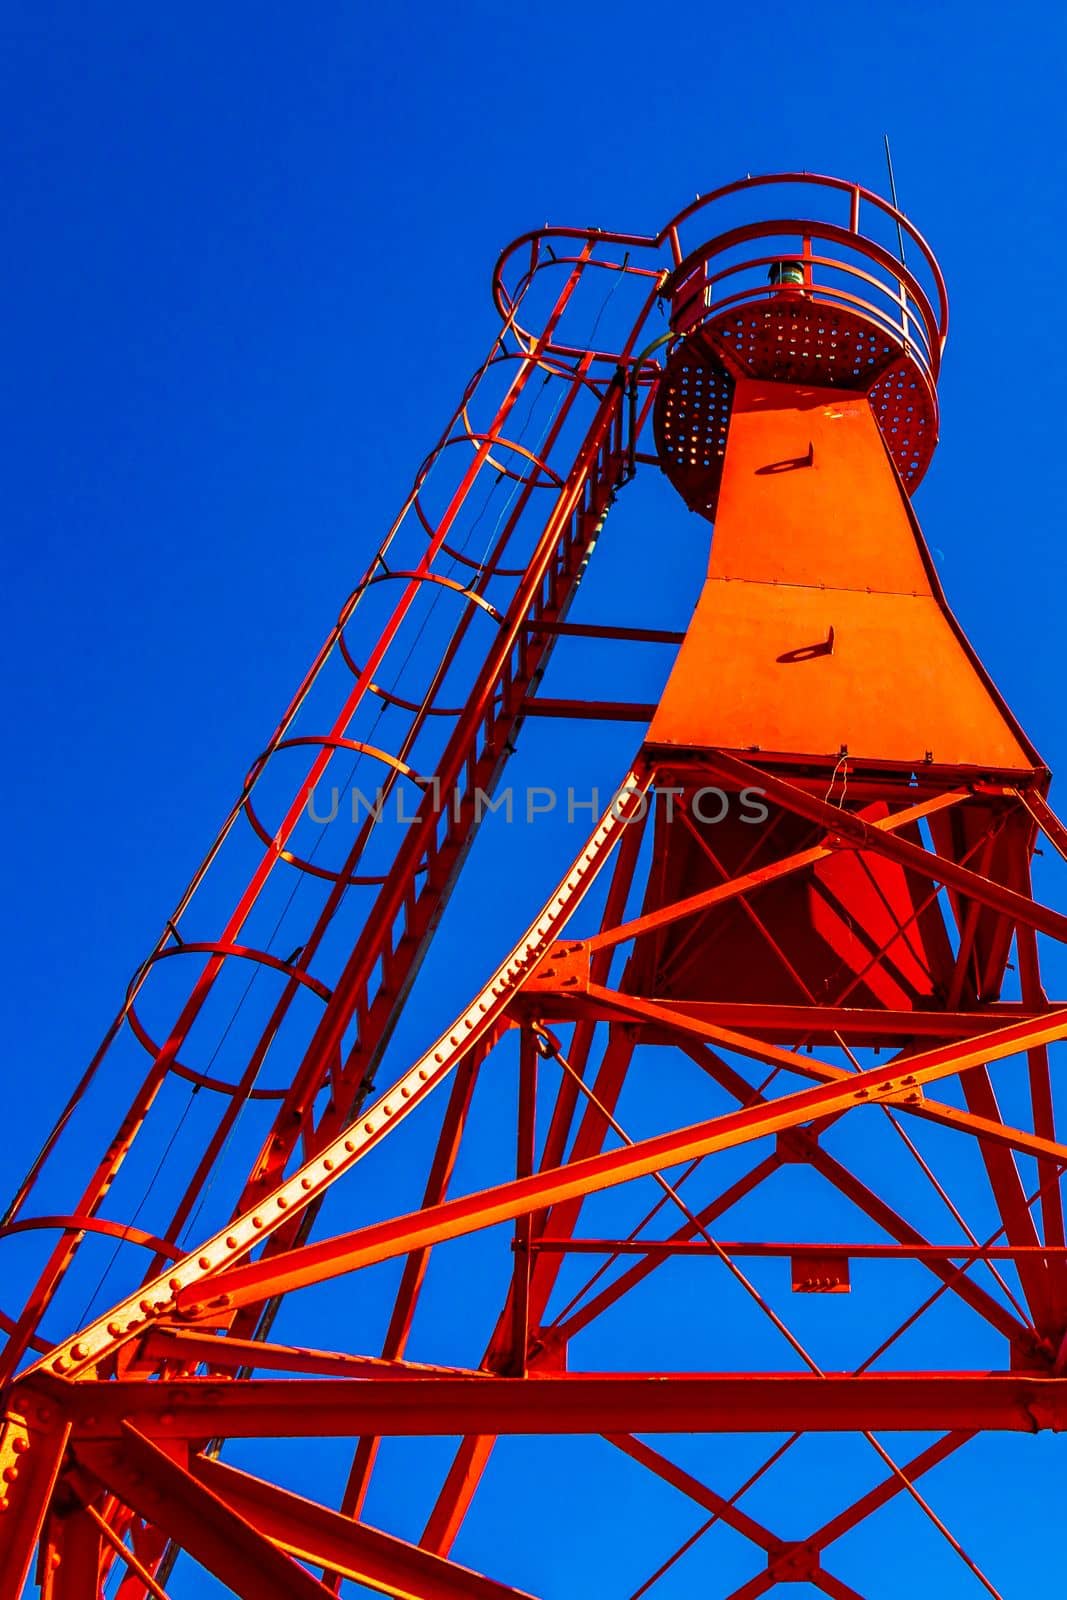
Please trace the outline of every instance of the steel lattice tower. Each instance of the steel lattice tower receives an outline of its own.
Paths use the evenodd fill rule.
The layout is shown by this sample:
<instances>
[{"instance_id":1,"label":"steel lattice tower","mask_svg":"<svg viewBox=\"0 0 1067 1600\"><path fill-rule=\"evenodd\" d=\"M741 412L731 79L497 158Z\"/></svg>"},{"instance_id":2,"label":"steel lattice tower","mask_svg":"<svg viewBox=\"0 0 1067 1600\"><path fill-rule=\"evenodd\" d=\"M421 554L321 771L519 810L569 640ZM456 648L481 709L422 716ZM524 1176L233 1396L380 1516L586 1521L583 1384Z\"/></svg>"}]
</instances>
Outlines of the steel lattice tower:
<instances>
[{"instance_id":1,"label":"steel lattice tower","mask_svg":"<svg viewBox=\"0 0 1067 1600\"><path fill-rule=\"evenodd\" d=\"M749 1600L787 1582L843 1600L897 1593L900 1577L877 1559L877 1528L904 1509L975 1591L1002 1592L938 1509L937 1486L979 1433L1060 1428L1066 1404L1067 1265L1049 1047L1067 1035L1067 1010L1045 996L1038 945L1067 939L1067 919L1032 895L1031 860L1042 836L1067 859L1067 834L1046 803L1049 776L950 613L909 501L933 454L948 301L936 259L906 218L866 189L834 179L790 174L738 182L699 199L654 236L544 227L505 250L492 280L501 331L276 729L4 1218L5 1304L0 1600L36 1584L48 1600L184 1595L195 1563L244 1600L372 1593L441 1600L527 1594L531 1522L558 1554L552 1597L700 1593ZM540 794L596 767L604 805L568 871L543 870L540 910L472 1000L463 973L463 866L474 842L504 828L515 884L539 868L537 829L505 828L506 771L520 732L544 731ZM605 518L623 487L659 468L683 529L711 558L685 628L650 627L637 574L623 616L567 620L582 578L615 559ZM541 692L578 649L572 687L646 646L672 664L659 698L603 698ZM582 1554L567 1550L596 1474L626 1470L629 1500ZM838 1575L838 1542L868 1530L869 1578ZM692 1581L696 1531L730 1537L730 1556ZM493 1534L466 1532L495 1470L512 1486L493 1500ZM603 727L632 740L629 770L600 761ZM455 1017L427 1047L442 993ZM506 917L523 897L506 879L496 897Z\"/></svg>"}]
</instances>

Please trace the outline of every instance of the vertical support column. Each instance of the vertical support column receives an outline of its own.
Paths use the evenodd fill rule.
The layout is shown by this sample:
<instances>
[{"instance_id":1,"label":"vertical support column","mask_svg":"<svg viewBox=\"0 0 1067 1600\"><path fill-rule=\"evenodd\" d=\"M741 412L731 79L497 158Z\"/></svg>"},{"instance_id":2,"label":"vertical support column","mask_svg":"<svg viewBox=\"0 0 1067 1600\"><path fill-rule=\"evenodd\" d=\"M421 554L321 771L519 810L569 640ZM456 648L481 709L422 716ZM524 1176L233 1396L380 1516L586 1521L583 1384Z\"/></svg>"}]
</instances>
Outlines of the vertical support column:
<instances>
[{"instance_id":1,"label":"vertical support column","mask_svg":"<svg viewBox=\"0 0 1067 1600\"><path fill-rule=\"evenodd\" d=\"M0 1595L13 1598L21 1594L45 1520L46 1511L59 1471L70 1428L51 1403L34 1395L27 1398L19 1410L6 1412L0 1430ZM41 1554L44 1582L58 1562L58 1549L53 1539L44 1541Z\"/></svg>"},{"instance_id":2,"label":"vertical support column","mask_svg":"<svg viewBox=\"0 0 1067 1600\"><path fill-rule=\"evenodd\" d=\"M516 1177L521 1180L534 1172L536 1149L536 1108L538 1051L536 1038L531 1023L524 1023L520 1032L517 1132ZM513 1353L512 1370L515 1376L526 1376L529 1326L531 1264L532 1212L517 1219L513 1243L514 1259L512 1293L512 1333Z\"/></svg>"}]
</instances>

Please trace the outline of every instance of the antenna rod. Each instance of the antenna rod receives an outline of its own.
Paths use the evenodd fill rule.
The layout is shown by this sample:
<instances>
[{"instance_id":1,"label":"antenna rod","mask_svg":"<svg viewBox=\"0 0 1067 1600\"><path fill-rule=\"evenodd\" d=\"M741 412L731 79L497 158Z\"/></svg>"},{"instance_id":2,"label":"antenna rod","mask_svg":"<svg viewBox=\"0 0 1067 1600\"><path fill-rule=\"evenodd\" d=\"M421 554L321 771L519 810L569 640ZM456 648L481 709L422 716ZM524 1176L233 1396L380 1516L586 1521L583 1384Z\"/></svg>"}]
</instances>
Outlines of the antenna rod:
<instances>
[{"instance_id":1,"label":"antenna rod","mask_svg":"<svg viewBox=\"0 0 1067 1600\"><path fill-rule=\"evenodd\" d=\"M888 132L883 134L890 189L892 202L895 210L899 210ZM903 236L901 224L898 217L896 224L898 239L898 245L901 262L905 265L905 256Z\"/></svg>"}]
</instances>

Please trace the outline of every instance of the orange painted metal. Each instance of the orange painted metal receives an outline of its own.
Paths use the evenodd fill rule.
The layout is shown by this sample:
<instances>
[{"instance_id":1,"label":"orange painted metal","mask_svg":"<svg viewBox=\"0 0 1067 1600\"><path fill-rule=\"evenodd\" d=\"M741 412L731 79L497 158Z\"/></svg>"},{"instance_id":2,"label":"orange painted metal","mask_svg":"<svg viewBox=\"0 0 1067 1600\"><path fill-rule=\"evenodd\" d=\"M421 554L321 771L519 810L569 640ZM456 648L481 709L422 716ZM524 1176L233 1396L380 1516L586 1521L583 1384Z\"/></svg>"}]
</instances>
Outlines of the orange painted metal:
<instances>
[{"instance_id":1,"label":"orange painted metal","mask_svg":"<svg viewBox=\"0 0 1067 1600\"><path fill-rule=\"evenodd\" d=\"M1030 1373L882 1372L874 1374L770 1372L765 1374L657 1372L545 1373L520 1379L483 1373L404 1379L380 1387L355 1380L249 1380L241 1386L200 1379L176 1379L171 1387L117 1381L97 1401L81 1387L70 1403L86 1463L105 1480L132 1487L138 1468L147 1482L166 1471L174 1518L211 1510L206 1493L161 1450L203 1437L218 1424L233 1438L329 1437L338 1431L412 1437L473 1431L498 1435L596 1433L619 1429L643 1433L781 1431L833 1432L863 1426L904 1432L967 1426L970 1419L989 1429L1030 1433L1067 1427L1067 1378ZM216 1496L217 1477L210 1469L201 1474ZM143 1505L152 1493L146 1486L136 1497ZM104 1456L118 1439L112 1460ZM161 1445L149 1444L149 1429ZM231 1518L219 1516L228 1532Z\"/></svg>"},{"instance_id":2,"label":"orange painted metal","mask_svg":"<svg viewBox=\"0 0 1067 1600\"><path fill-rule=\"evenodd\" d=\"M707 582L648 735L653 745L758 752L761 760L778 756L893 764L910 772L930 766L1030 772L1040 761L999 699L949 612L865 395L740 379L736 385Z\"/></svg>"},{"instance_id":3,"label":"orange painted metal","mask_svg":"<svg viewBox=\"0 0 1067 1600\"><path fill-rule=\"evenodd\" d=\"M244 1303L252 1303L500 1222L725 1149L860 1106L887 1104L922 1107L922 1086L1039 1045L1067 1038L1067 1011L983 1033L978 1039L910 1056L896 1069L877 1067L853 1074L826 1073L832 1080L823 1087L797 1091L756 1107L692 1126L524 1178L344 1236L309 1245L292 1254L216 1275L205 1286L179 1292L177 1313L208 1320ZM691 1024L645 1002L631 1001L629 1011L652 1016L661 1027L697 1033L741 1054L792 1068L788 1053L725 1030ZM1067 1166L1067 1145L1035 1140L1031 1146ZM608 1013L611 996L604 992L604 1011Z\"/></svg>"},{"instance_id":4,"label":"orange painted metal","mask_svg":"<svg viewBox=\"0 0 1067 1600\"><path fill-rule=\"evenodd\" d=\"M1046 800L1049 775L952 617L909 502L932 454L948 301L931 250L896 209L845 181L787 173L716 189L650 235L544 228L506 250L493 280L503 328L156 946L0 1227L0 1246L54 1236L36 1262L19 1315L3 1314L7 1391L0 1441L0 1600L35 1582L45 1600L96 1600L114 1564L125 1566L120 1600L165 1596L179 1555L240 1596L338 1595L344 1582L415 1600L528 1593L505 1527L470 1560L467 1519L503 1437L539 1436L534 1477L570 1434L589 1434L751 1544L755 1568L730 1600L805 1580L840 1600L858 1593L824 1564L830 1546L900 1497L993 1596L1000 1594L916 1483L983 1432L1061 1430L1067 1418L1067 1259L1052 1052L1067 1038L1067 1008L1041 982L1043 944L1067 944L1067 916L1034 895L1030 867L1039 836L1067 854L1067 833ZM517 735L537 716L586 739L590 722L648 724L626 775L526 932L435 1041L392 1073L387 1046ZM613 499L651 461L715 530L688 628L649 627L641 614L575 623L567 617ZM366 818L331 865L303 828L304 807L341 759L376 762L386 800L404 783L416 791L414 820L388 839ZM794 1473L777 1516L741 1503L807 1432L853 1434L875 1481L834 1515L806 1506ZM397 1277L380 1344L346 1349L347 1317L326 1315L306 1346L270 1336L281 1297L395 1261ZM678 647L659 702L602 697L576 677L540 692L551 649ZM349 1438L348 1471L310 1498L216 1457L233 1440L308 1441ZM634 1433L784 1436L741 1485L717 1487ZM426 1164L409 1198L347 1209L331 1235L311 1237L324 1199L388 1140L389 1161ZM205 1018L237 963L278 986L262 1018L232 1033L227 1072L198 1053ZM366 1517L390 1503L383 1440L457 1437L450 1464L410 1475L427 1494L387 1531ZM438 1311L442 1270L476 1234L483 1268L451 1290L462 1300L495 1280L483 1341L464 1353ZM170 1222L103 1213L161 1127ZM297 946L252 935L279 873L317 896ZM609 1336L639 1293L654 1306L663 1359L631 1372ZM250 829L252 865L205 928L198 897L237 827ZM176 1088L218 1107L180 1173L164 1102ZM513 1092L502 1166L478 1164L479 1083ZM703 1370L685 1371L674 1341L692 1322L684 1271L729 1285L700 1324ZM584 333L573 312L594 279L631 296L615 336ZM68 1314L88 1247L106 1240L120 1264L101 1313L90 1276L83 1317ZM646 1567L624 1591L643 1596L693 1548L699 1531L654 1568L643 1514L622 1529ZM466 549L482 490L506 484L510 498L480 559ZM814 1349L848 1315L871 1339L844 1371ZM279 757L305 762L294 792L271 820L260 787ZM102 1095L114 1052L129 1045L147 1058L128 1098ZM551 386L557 403L534 448L516 423L520 401ZM407 633L421 605L457 607L431 651ZM161 1025L147 1021L153 983L187 967L192 973ZM94 1095L113 1106L116 1130L97 1150L77 1119ZM898 1463L872 1429L942 1435ZM751 1370L735 1370L753 1325L789 1348L784 1371L753 1341ZM344 687L316 727L299 720L336 666ZM356 640L353 620L396 585L376 632ZM922 1300L902 1302L888 1274L905 1266L921 1279ZM585 1482L564 1455L553 1459L554 1494ZM267 1119L226 1170L247 1111ZM411 652L424 669L425 693L399 682ZM878 223L908 242L906 263L877 240ZM731 207L756 196L768 215L740 224ZM200 1214L217 1182L228 1184L222 1214ZM729 1215L751 1202L769 1237ZM447 1081L436 1141L424 1121ZM731 1362L714 1341L738 1317Z\"/></svg>"}]
</instances>

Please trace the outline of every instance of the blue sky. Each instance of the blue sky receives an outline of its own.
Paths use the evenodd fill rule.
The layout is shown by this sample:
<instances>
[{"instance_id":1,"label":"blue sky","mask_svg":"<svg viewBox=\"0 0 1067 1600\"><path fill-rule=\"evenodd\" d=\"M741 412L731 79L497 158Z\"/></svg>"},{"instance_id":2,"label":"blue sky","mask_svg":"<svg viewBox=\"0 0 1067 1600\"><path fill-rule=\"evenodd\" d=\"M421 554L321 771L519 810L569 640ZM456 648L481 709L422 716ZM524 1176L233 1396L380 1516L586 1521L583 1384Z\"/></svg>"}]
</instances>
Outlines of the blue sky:
<instances>
[{"instance_id":1,"label":"blue sky","mask_svg":"<svg viewBox=\"0 0 1067 1600\"><path fill-rule=\"evenodd\" d=\"M488 272L509 238L544 221L652 232L697 193L746 173L789 168L831 172L884 188L883 130L890 131L901 202L940 255L954 315L942 384L942 445L916 503L951 602L1012 707L1054 769L1065 752L1061 700L1062 484L1063 16L1053 5L916 4L672 10L548 1L532 9L484 5L189 6L162 17L140 8L6 5L0 27L6 336L2 400L8 545L3 648L8 710L6 1001L12 1130L0 1163L9 1189L86 1057L331 620L388 523L494 330ZM488 970L499 947L488 935L466 953L463 983ZM942 1593L979 1593L974 1579L947 1568ZM981 1499L988 1482L978 1469L952 1492ZM615 596L638 622L640 587ZM997 1538L987 1536L982 1560L995 1567Z\"/></svg>"}]
</instances>

